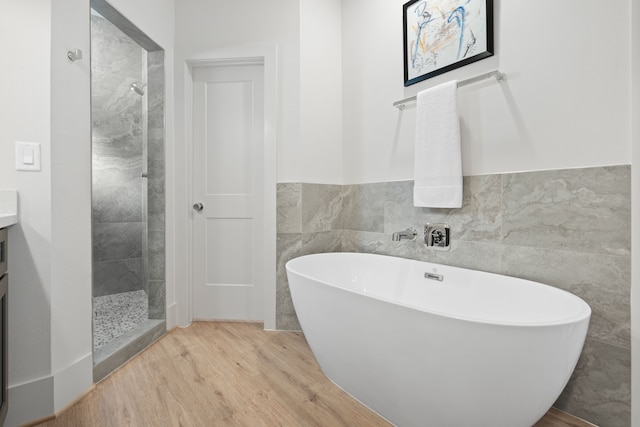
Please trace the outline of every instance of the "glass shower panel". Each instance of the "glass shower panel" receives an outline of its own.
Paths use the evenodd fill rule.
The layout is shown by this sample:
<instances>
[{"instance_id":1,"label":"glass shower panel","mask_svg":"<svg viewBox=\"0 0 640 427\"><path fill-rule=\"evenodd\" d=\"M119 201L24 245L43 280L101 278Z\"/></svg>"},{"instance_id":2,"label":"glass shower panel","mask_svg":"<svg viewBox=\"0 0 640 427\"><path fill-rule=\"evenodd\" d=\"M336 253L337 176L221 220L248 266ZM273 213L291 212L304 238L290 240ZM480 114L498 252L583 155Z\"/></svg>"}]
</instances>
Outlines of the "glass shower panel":
<instances>
[{"instance_id":1,"label":"glass shower panel","mask_svg":"<svg viewBox=\"0 0 640 427\"><path fill-rule=\"evenodd\" d=\"M92 0L91 23L92 127L92 179L94 350L94 379L99 379L118 366L130 347L131 356L140 350L140 344L156 338L165 330L164 231L164 52L133 25L103 0Z\"/></svg>"}]
</instances>

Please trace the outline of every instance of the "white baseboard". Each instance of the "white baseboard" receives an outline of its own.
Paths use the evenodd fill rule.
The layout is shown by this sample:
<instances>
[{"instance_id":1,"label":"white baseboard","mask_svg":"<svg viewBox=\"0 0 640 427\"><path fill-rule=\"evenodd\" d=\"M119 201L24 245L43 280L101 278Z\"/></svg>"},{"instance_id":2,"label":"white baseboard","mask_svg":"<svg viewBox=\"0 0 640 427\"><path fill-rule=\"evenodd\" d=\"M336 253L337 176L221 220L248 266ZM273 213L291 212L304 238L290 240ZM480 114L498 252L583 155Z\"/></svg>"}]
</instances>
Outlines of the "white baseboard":
<instances>
[{"instance_id":1,"label":"white baseboard","mask_svg":"<svg viewBox=\"0 0 640 427\"><path fill-rule=\"evenodd\" d=\"M44 378L38 379L25 383L9 386L8 393L8 411L4 426L7 427L16 427L37 419L44 418L54 413L54 381L52 375Z\"/></svg>"},{"instance_id":2,"label":"white baseboard","mask_svg":"<svg viewBox=\"0 0 640 427\"><path fill-rule=\"evenodd\" d=\"M167 306L166 318L166 322L167 330L171 330L172 329L178 325L177 320L177 306L176 302L171 304Z\"/></svg>"},{"instance_id":3,"label":"white baseboard","mask_svg":"<svg viewBox=\"0 0 640 427\"><path fill-rule=\"evenodd\" d=\"M89 353L63 369L54 374L54 409L57 414L71 403L74 402L88 390L93 384L93 355Z\"/></svg>"},{"instance_id":4,"label":"white baseboard","mask_svg":"<svg viewBox=\"0 0 640 427\"><path fill-rule=\"evenodd\" d=\"M93 363L92 354L90 353L53 375L23 383L9 386L8 395L8 411L4 427L15 427L52 416L75 402L93 387Z\"/></svg>"}]
</instances>

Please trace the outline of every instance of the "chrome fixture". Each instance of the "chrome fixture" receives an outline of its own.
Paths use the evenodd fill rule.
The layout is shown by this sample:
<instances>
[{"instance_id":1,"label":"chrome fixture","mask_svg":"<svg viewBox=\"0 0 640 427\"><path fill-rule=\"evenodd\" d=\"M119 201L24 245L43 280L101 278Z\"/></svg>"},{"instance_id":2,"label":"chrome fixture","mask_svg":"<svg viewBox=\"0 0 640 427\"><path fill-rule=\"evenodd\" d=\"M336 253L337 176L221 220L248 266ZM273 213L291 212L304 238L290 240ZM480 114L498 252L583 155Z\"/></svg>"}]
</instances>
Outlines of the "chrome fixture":
<instances>
[{"instance_id":1,"label":"chrome fixture","mask_svg":"<svg viewBox=\"0 0 640 427\"><path fill-rule=\"evenodd\" d=\"M506 82L506 74L501 72L498 69L485 73L466 79L458 81L457 86L460 87L487 79L493 77L500 83ZM418 96L413 96L408 98L397 101L393 103L393 106L403 111L407 104L415 102Z\"/></svg>"},{"instance_id":2,"label":"chrome fixture","mask_svg":"<svg viewBox=\"0 0 640 427\"><path fill-rule=\"evenodd\" d=\"M139 82L135 82L130 85L130 89L134 91L139 95L141 96L145 94L144 88L146 85L145 83Z\"/></svg>"},{"instance_id":3,"label":"chrome fixture","mask_svg":"<svg viewBox=\"0 0 640 427\"><path fill-rule=\"evenodd\" d=\"M195 211L200 212L204 209L204 205L202 203L198 202L198 203L193 204L193 206L192 206Z\"/></svg>"},{"instance_id":4,"label":"chrome fixture","mask_svg":"<svg viewBox=\"0 0 640 427\"><path fill-rule=\"evenodd\" d=\"M392 234L392 241L397 241L406 240L415 241L417 237L417 233L416 229L412 228L407 228L407 229L403 231L395 232Z\"/></svg>"},{"instance_id":5,"label":"chrome fixture","mask_svg":"<svg viewBox=\"0 0 640 427\"><path fill-rule=\"evenodd\" d=\"M67 52L67 58L70 62L74 62L77 60L78 60L82 59L83 55L81 50L76 48L72 52L71 50Z\"/></svg>"},{"instance_id":6,"label":"chrome fixture","mask_svg":"<svg viewBox=\"0 0 640 427\"><path fill-rule=\"evenodd\" d=\"M429 223L425 226L424 241L425 246L440 250L449 250L450 246L450 227L446 224L429 224Z\"/></svg>"}]
</instances>

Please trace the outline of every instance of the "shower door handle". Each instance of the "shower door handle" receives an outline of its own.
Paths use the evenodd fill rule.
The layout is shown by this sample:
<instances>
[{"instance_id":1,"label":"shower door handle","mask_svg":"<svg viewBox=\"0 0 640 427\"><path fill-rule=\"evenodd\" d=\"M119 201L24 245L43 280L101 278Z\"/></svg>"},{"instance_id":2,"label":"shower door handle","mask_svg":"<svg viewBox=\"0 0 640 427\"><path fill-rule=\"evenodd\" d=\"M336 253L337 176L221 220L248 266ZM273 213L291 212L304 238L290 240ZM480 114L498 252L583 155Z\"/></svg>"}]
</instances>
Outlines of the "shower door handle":
<instances>
[{"instance_id":1,"label":"shower door handle","mask_svg":"<svg viewBox=\"0 0 640 427\"><path fill-rule=\"evenodd\" d=\"M198 202L198 203L193 204L193 209L198 212L202 211L204 209L204 205L202 203Z\"/></svg>"}]
</instances>

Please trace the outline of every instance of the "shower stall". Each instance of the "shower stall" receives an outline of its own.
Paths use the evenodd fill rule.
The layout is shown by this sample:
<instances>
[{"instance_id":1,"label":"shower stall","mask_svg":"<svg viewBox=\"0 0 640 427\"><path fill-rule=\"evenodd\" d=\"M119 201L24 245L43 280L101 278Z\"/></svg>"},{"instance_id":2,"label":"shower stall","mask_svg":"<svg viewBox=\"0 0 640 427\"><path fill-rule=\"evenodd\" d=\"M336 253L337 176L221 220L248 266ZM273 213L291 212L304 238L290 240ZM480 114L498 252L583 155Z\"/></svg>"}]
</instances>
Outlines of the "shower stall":
<instances>
[{"instance_id":1,"label":"shower stall","mask_svg":"<svg viewBox=\"0 0 640 427\"><path fill-rule=\"evenodd\" d=\"M165 316L164 199L164 51L104 0L91 0L92 206L94 381L102 378L156 339L166 331Z\"/></svg>"}]
</instances>

